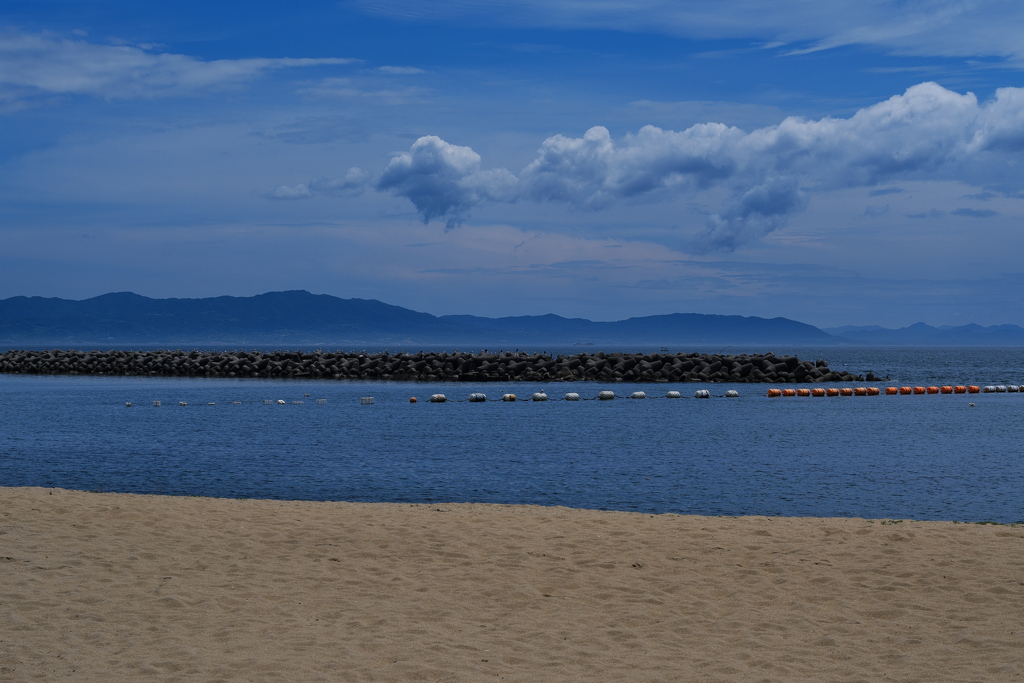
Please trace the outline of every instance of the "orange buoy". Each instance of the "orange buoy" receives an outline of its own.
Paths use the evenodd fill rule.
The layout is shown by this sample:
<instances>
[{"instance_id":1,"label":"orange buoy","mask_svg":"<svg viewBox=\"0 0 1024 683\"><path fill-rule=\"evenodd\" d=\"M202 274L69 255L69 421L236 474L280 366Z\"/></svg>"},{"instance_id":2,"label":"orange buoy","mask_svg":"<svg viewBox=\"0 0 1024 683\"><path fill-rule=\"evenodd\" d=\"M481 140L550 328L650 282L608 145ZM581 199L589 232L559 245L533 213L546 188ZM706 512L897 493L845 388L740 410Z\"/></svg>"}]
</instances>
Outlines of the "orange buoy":
<instances>
[{"instance_id":1,"label":"orange buoy","mask_svg":"<svg viewBox=\"0 0 1024 683\"><path fill-rule=\"evenodd\" d=\"M865 387L855 387L854 390L854 396L868 396L868 389Z\"/></svg>"},{"instance_id":2,"label":"orange buoy","mask_svg":"<svg viewBox=\"0 0 1024 683\"><path fill-rule=\"evenodd\" d=\"M415 403L417 402L417 398L415 397L410 397L409 402L411 403Z\"/></svg>"},{"instance_id":3,"label":"orange buoy","mask_svg":"<svg viewBox=\"0 0 1024 683\"><path fill-rule=\"evenodd\" d=\"M921 394L925 394L926 392L926 387L917 386L913 388L913 393L916 395Z\"/></svg>"},{"instance_id":4,"label":"orange buoy","mask_svg":"<svg viewBox=\"0 0 1024 683\"><path fill-rule=\"evenodd\" d=\"M963 385L958 385L953 387L953 392L956 394L963 394L967 393L967 387Z\"/></svg>"},{"instance_id":5,"label":"orange buoy","mask_svg":"<svg viewBox=\"0 0 1024 683\"><path fill-rule=\"evenodd\" d=\"M786 389L782 390L782 396L785 397L792 397L797 395L797 393L795 389Z\"/></svg>"},{"instance_id":6,"label":"orange buoy","mask_svg":"<svg viewBox=\"0 0 1024 683\"><path fill-rule=\"evenodd\" d=\"M940 388L940 392L943 394L952 394L953 392L953 387L948 385L945 385Z\"/></svg>"},{"instance_id":7,"label":"orange buoy","mask_svg":"<svg viewBox=\"0 0 1024 683\"><path fill-rule=\"evenodd\" d=\"M896 387L887 387L885 391L886 396L887 395L896 395L899 393L899 389Z\"/></svg>"},{"instance_id":8,"label":"orange buoy","mask_svg":"<svg viewBox=\"0 0 1024 683\"><path fill-rule=\"evenodd\" d=\"M840 395L840 389L832 387L826 389L826 396L832 397Z\"/></svg>"},{"instance_id":9,"label":"orange buoy","mask_svg":"<svg viewBox=\"0 0 1024 683\"><path fill-rule=\"evenodd\" d=\"M767 397L778 397L782 396L782 390L773 388L767 391Z\"/></svg>"},{"instance_id":10,"label":"orange buoy","mask_svg":"<svg viewBox=\"0 0 1024 683\"><path fill-rule=\"evenodd\" d=\"M811 390L811 396L816 397L822 397L826 396L826 389L818 387L820 388L815 388Z\"/></svg>"},{"instance_id":11,"label":"orange buoy","mask_svg":"<svg viewBox=\"0 0 1024 683\"><path fill-rule=\"evenodd\" d=\"M935 386L930 386L926 388L926 390L928 394L938 394L940 390L939 387Z\"/></svg>"},{"instance_id":12,"label":"orange buoy","mask_svg":"<svg viewBox=\"0 0 1024 683\"><path fill-rule=\"evenodd\" d=\"M804 397L809 397L811 394L811 390L807 388L801 388L797 390L797 396Z\"/></svg>"},{"instance_id":13,"label":"orange buoy","mask_svg":"<svg viewBox=\"0 0 1024 683\"><path fill-rule=\"evenodd\" d=\"M976 385L971 385L967 386L967 393L972 394L976 394L980 392L980 387Z\"/></svg>"},{"instance_id":14,"label":"orange buoy","mask_svg":"<svg viewBox=\"0 0 1024 683\"><path fill-rule=\"evenodd\" d=\"M854 389L846 387L848 388L842 388L838 391L840 396L854 396Z\"/></svg>"},{"instance_id":15,"label":"orange buoy","mask_svg":"<svg viewBox=\"0 0 1024 683\"><path fill-rule=\"evenodd\" d=\"M880 390L876 387L868 387L867 390L867 395L870 396L876 396L880 394Z\"/></svg>"},{"instance_id":16,"label":"orange buoy","mask_svg":"<svg viewBox=\"0 0 1024 683\"><path fill-rule=\"evenodd\" d=\"M899 394L902 395L908 395L912 393L913 393L913 389L910 387L900 387L899 390Z\"/></svg>"}]
</instances>

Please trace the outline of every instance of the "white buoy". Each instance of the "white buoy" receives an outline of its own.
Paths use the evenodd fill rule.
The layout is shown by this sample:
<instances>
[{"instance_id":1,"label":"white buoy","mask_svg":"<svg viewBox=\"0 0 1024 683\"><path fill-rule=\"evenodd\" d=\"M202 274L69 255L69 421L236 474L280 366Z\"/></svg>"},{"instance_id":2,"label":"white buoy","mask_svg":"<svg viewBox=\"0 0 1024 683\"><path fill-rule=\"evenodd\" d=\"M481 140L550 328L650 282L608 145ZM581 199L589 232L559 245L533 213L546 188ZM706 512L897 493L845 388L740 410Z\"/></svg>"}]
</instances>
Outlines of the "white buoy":
<instances>
[{"instance_id":1,"label":"white buoy","mask_svg":"<svg viewBox=\"0 0 1024 683\"><path fill-rule=\"evenodd\" d=\"M132 403L130 402L126 402L125 405L127 407L132 407Z\"/></svg>"},{"instance_id":2,"label":"white buoy","mask_svg":"<svg viewBox=\"0 0 1024 683\"><path fill-rule=\"evenodd\" d=\"M695 391L694 398L710 398L710 391L706 389L703 389Z\"/></svg>"},{"instance_id":3,"label":"white buoy","mask_svg":"<svg viewBox=\"0 0 1024 683\"><path fill-rule=\"evenodd\" d=\"M615 398L615 392L608 390L603 391L599 392L598 399L603 401L606 400L611 400Z\"/></svg>"},{"instance_id":4,"label":"white buoy","mask_svg":"<svg viewBox=\"0 0 1024 683\"><path fill-rule=\"evenodd\" d=\"M207 405L212 406L217 404L214 402L208 402Z\"/></svg>"},{"instance_id":5,"label":"white buoy","mask_svg":"<svg viewBox=\"0 0 1024 683\"><path fill-rule=\"evenodd\" d=\"M373 405L375 399L371 396L365 396L360 398L360 405ZM442 398L443 401L443 395Z\"/></svg>"},{"instance_id":6,"label":"white buoy","mask_svg":"<svg viewBox=\"0 0 1024 683\"><path fill-rule=\"evenodd\" d=\"M442 394L432 394L429 399L430 402L437 403L442 403L447 401L446 395Z\"/></svg>"},{"instance_id":7,"label":"white buoy","mask_svg":"<svg viewBox=\"0 0 1024 683\"><path fill-rule=\"evenodd\" d=\"M264 399L262 402L263 405L272 405L273 403L273 401L268 399Z\"/></svg>"},{"instance_id":8,"label":"white buoy","mask_svg":"<svg viewBox=\"0 0 1024 683\"><path fill-rule=\"evenodd\" d=\"M983 387L983 393L992 393L996 392L996 388L997 387L990 385Z\"/></svg>"},{"instance_id":9,"label":"white buoy","mask_svg":"<svg viewBox=\"0 0 1024 683\"><path fill-rule=\"evenodd\" d=\"M728 390L725 395L727 397L739 397L740 395L738 391L736 390Z\"/></svg>"},{"instance_id":10,"label":"white buoy","mask_svg":"<svg viewBox=\"0 0 1024 683\"><path fill-rule=\"evenodd\" d=\"M673 391L668 391L666 394L666 398L674 399L677 398L681 398L681 393L678 391Z\"/></svg>"},{"instance_id":11,"label":"white buoy","mask_svg":"<svg viewBox=\"0 0 1024 683\"><path fill-rule=\"evenodd\" d=\"M512 393L507 393L502 395L502 401L507 402L515 402L517 399L516 395Z\"/></svg>"},{"instance_id":12,"label":"white buoy","mask_svg":"<svg viewBox=\"0 0 1024 683\"><path fill-rule=\"evenodd\" d=\"M565 393L564 400L569 401L579 401L580 397L578 393L573 392L569 393Z\"/></svg>"},{"instance_id":13,"label":"white buoy","mask_svg":"<svg viewBox=\"0 0 1024 683\"><path fill-rule=\"evenodd\" d=\"M178 405L181 406L187 406L187 402L183 401L180 401Z\"/></svg>"},{"instance_id":14,"label":"white buoy","mask_svg":"<svg viewBox=\"0 0 1024 683\"><path fill-rule=\"evenodd\" d=\"M486 395L482 393L471 393L468 399L470 403L471 402L485 402L487 399Z\"/></svg>"},{"instance_id":15,"label":"white buoy","mask_svg":"<svg viewBox=\"0 0 1024 683\"><path fill-rule=\"evenodd\" d=\"M161 407L162 403L160 402L162 401L156 400L152 402L153 407Z\"/></svg>"},{"instance_id":16,"label":"white buoy","mask_svg":"<svg viewBox=\"0 0 1024 683\"><path fill-rule=\"evenodd\" d=\"M298 400L296 400L291 402L292 405L304 405L304 401ZM370 397L371 399L373 398L371 397ZM372 399L371 402L372 404Z\"/></svg>"},{"instance_id":17,"label":"white buoy","mask_svg":"<svg viewBox=\"0 0 1024 683\"><path fill-rule=\"evenodd\" d=\"M1008 388L1004 385L997 385L994 390L998 393L1006 393Z\"/></svg>"},{"instance_id":18,"label":"white buoy","mask_svg":"<svg viewBox=\"0 0 1024 683\"><path fill-rule=\"evenodd\" d=\"M319 405L325 405L327 404L327 400L328 399L320 398L316 400L316 404Z\"/></svg>"},{"instance_id":19,"label":"white buoy","mask_svg":"<svg viewBox=\"0 0 1024 683\"><path fill-rule=\"evenodd\" d=\"M644 391L636 391L631 394L630 398L635 399L642 399L646 398L646 395Z\"/></svg>"},{"instance_id":20,"label":"white buoy","mask_svg":"<svg viewBox=\"0 0 1024 683\"><path fill-rule=\"evenodd\" d=\"M531 397L533 401L547 401L548 397L546 393L542 392L536 392Z\"/></svg>"}]
</instances>

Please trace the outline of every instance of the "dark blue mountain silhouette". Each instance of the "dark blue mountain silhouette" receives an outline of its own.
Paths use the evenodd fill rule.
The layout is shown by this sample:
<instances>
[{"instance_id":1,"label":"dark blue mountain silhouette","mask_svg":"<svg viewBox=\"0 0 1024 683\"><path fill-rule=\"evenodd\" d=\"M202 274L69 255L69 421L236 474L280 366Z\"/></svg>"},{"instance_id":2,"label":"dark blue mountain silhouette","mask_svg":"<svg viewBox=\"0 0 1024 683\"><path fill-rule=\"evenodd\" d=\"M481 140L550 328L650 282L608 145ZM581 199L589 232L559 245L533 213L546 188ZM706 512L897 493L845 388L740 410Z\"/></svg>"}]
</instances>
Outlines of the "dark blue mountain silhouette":
<instances>
[{"instance_id":1,"label":"dark blue mountain silhouette","mask_svg":"<svg viewBox=\"0 0 1024 683\"><path fill-rule=\"evenodd\" d=\"M1014 325L997 325L986 327L974 324L934 327L920 322L903 328L891 329L875 326L850 326L825 329L826 331L849 342L866 345L966 346L1017 346L1024 345L1024 328Z\"/></svg>"},{"instance_id":2,"label":"dark blue mountain silhouette","mask_svg":"<svg viewBox=\"0 0 1024 683\"><path fill-rule=\"evenodd\" d=\"M37 297L16 297L0 300L0 343L7 345L79 345L122 346L131 344L188 345L317 344L347 346L355 344L502 345L591 343L597 346L613 344L781 344L816 345L836 343L838 339L815 327L788 319L696 314L675 314L637 317L615 322L600 322L550 315L491 318L465 315L435 316L372 300L346 299L300 291L284 291L245 297L226 296L197 299L154 299L127 292L107 294L82 301Z\"/></svg>"}]
</instances>

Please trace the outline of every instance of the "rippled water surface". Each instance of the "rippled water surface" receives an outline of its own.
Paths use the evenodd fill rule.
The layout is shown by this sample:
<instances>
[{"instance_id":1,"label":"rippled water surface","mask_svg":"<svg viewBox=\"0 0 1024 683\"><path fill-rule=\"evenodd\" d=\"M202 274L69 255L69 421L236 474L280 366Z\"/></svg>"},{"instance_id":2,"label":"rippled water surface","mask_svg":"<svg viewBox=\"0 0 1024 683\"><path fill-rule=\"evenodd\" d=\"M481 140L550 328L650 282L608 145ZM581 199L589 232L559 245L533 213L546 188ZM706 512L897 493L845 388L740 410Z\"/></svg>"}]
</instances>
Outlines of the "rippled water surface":
<instances>
[{"instance_id":1,"label":"rippled water surface","mask_svg":"<svg viewBox=\"0 0 1024 683\"><path fill-rule=\"evenodd\" d=\"M846 516L1010 522L1024 520L1024 450L1021 446L1024 394L768 399L765 385L642 385L589 383L500 385L105 377L45 377L0 375L0 484L208 496L359 501L522 503L636 511L734 515ZM1024 349L793 349L803 358L825 357L832 367L892 376L892 384L1024 384ZM506 390L525 398L543 388L553 400L573 390L588 398L607 388L624 397L639 389L656 398L675 388L684 399L468 403L463 400L476 390L495 400ZM425 399L438 391L460 401L434 405ZM708 400L691 399L695 389L707 387L715 396ZM727 389L738 389L740 398L722 398ZM374 405L360 405L361 396L374 396Z\"/></svg>"}]
</instances>

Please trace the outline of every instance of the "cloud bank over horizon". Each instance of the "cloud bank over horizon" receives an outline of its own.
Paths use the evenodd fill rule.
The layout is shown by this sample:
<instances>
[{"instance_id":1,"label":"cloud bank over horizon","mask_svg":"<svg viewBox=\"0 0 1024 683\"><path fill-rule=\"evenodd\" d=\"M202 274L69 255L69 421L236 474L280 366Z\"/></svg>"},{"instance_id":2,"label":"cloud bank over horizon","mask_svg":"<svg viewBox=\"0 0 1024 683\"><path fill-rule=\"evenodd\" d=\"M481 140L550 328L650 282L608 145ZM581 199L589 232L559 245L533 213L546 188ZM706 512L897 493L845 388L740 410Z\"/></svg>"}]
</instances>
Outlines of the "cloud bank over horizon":
<instances>
[{"instance_id":1,"label":"cloud bank over horizon","mask_svg":"<svg viewBox=\"0 0 1024 683\"><path fill-rule=\"evenodd\" d=\"M960 94L928 81L862 110L846 119L828 117L816 120L790 116L779 124L748 131L718 123L702 123L677 132L649 125L616 141L604 126L591 127L582 137L551 136L542 143L535 158L516 175L504 168L483 169L481 156L469 147L456 145L433 135L419 137L407 152L394 156L376 182L376 189L410 200L423 222L443 221L450 230L465 221L471 209L484 203L529 201L561 203L582 211L597 211L622 201L667 201L720 189L725 195L689 247L692 252L733 251L785 226L791 216L805 209L815 190L868 187L905 179L991 178L1012 167L1024 145L1024 88L1001 88L992 100L980 104L972 93ZM1024 189L1019 173L1001 178Z\"/></svg>"}]
</instances>

